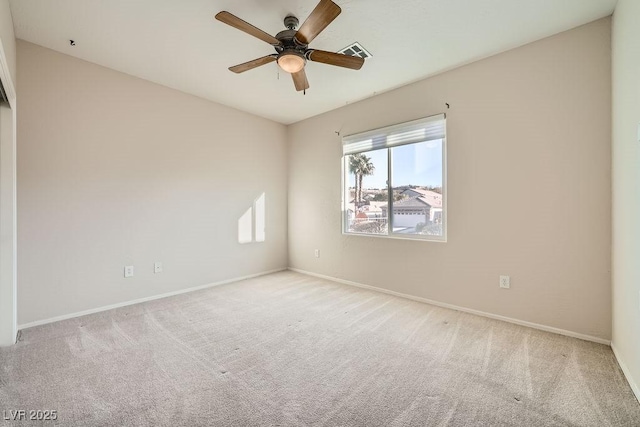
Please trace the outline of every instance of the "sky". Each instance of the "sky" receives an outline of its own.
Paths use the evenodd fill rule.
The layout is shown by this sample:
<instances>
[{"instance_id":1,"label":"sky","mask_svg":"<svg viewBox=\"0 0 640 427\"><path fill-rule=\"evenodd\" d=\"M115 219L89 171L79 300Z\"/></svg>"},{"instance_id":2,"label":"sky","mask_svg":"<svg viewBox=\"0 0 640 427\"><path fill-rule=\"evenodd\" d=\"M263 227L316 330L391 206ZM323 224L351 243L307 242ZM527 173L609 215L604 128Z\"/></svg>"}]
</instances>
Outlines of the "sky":
<instances>
[{"instance_id":1,"label":"sky","mask_svg":"<svg viewBox=\"0 0 640 427\"><path fill-rule=\"evenodd\" d=\"M412 144L391 148L393 161L392 168L393 172L392 183L394 187L407 185L428 186L442 186L442 140ZM371 161L375 167L374 175L363 177L363 188L387 188L387 148L364 153ZM354 175L349 173L349 186L354 187Z\"/></svg>"}]
</instances>

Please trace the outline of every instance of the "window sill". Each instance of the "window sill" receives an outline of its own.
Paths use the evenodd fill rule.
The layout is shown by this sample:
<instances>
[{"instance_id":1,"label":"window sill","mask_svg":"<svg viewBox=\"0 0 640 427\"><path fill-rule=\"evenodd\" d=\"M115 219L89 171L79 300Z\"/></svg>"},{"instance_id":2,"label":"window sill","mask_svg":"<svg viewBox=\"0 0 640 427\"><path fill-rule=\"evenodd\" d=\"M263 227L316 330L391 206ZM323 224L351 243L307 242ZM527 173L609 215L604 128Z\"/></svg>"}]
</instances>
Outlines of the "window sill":
<instances>
[{"instance_id":1,"label":"window sill","mask_svg":"<svg viewBox=\"0 0 640 427\"><path fill-rule=\"evenodd\" d=\"M446 236L441 237L431 236L423 236L409 235L405 236L396 234L390 235L381 235L362 233L347 232L343 231L341 235L345 236L368 237L382 239L405 240L438 243L447 243L447 239Z\"/></svg>"}]
</instances>

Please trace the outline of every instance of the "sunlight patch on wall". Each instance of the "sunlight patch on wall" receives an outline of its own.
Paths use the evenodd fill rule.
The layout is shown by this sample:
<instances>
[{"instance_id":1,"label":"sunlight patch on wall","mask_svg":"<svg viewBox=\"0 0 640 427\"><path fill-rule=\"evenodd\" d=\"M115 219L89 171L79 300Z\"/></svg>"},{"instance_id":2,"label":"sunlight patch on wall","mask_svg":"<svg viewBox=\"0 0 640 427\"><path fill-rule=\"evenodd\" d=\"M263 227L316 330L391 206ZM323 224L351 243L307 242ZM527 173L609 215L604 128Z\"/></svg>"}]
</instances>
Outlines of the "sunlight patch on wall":
<instances>
[{"instance_id":1,"label":"sunlight patch on wall","mask_svg":"<svg viewBox=\"0 0 640 427\"><path fill-rule=\"evenodd\" d=\"M238 221L238 242L242 244L254 242L264 242L266 239L266 196L264 192L254 201L252 207L248 208Z\"/></svg>"}]
</instances>

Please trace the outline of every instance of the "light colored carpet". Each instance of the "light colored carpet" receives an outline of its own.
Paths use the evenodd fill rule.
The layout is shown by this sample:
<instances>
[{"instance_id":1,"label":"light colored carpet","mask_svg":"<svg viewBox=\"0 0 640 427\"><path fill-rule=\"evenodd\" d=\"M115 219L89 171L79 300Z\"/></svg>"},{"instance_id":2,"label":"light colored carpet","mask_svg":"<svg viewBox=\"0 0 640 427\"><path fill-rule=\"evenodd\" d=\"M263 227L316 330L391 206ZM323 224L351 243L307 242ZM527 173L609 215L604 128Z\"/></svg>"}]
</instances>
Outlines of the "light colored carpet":
<instances>
[{"instance_id":1,"label":"light colored carpet","mask_svg":"<svg viewBox=\"0 0 640 427\"><path fill-rule=\"evenodd\" d=\"M0 351L0 410L31 409L58 410L59 418L55 425L94 426L278 426L640 426L640 408L608 347L326 281L291 272L281 273L25 330L18 345Z\"/></svg>"}]
</instances>

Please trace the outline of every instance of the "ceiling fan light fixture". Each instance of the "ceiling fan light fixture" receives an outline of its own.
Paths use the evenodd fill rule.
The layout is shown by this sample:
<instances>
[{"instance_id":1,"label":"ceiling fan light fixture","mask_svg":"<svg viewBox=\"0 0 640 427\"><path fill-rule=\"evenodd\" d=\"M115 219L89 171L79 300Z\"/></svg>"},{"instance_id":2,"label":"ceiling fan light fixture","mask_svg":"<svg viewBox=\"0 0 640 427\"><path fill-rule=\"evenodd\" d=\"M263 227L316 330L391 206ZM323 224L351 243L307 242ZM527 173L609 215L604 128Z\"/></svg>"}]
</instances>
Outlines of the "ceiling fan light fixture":
<instances>
[{"instance_id":1,"label":"ceiling fan light fixture","mask_svg":"<svg viewBox=\"0 0 640 427\"><path fill-rule=\"evenodd\" d=\"M300 71L304 68L306 60L302 54L295 52L289 51L285 51L280 54L277 59L277 62L280 68L284 71L292 74L296 73Z\"/></svg>"}]
</instances>

